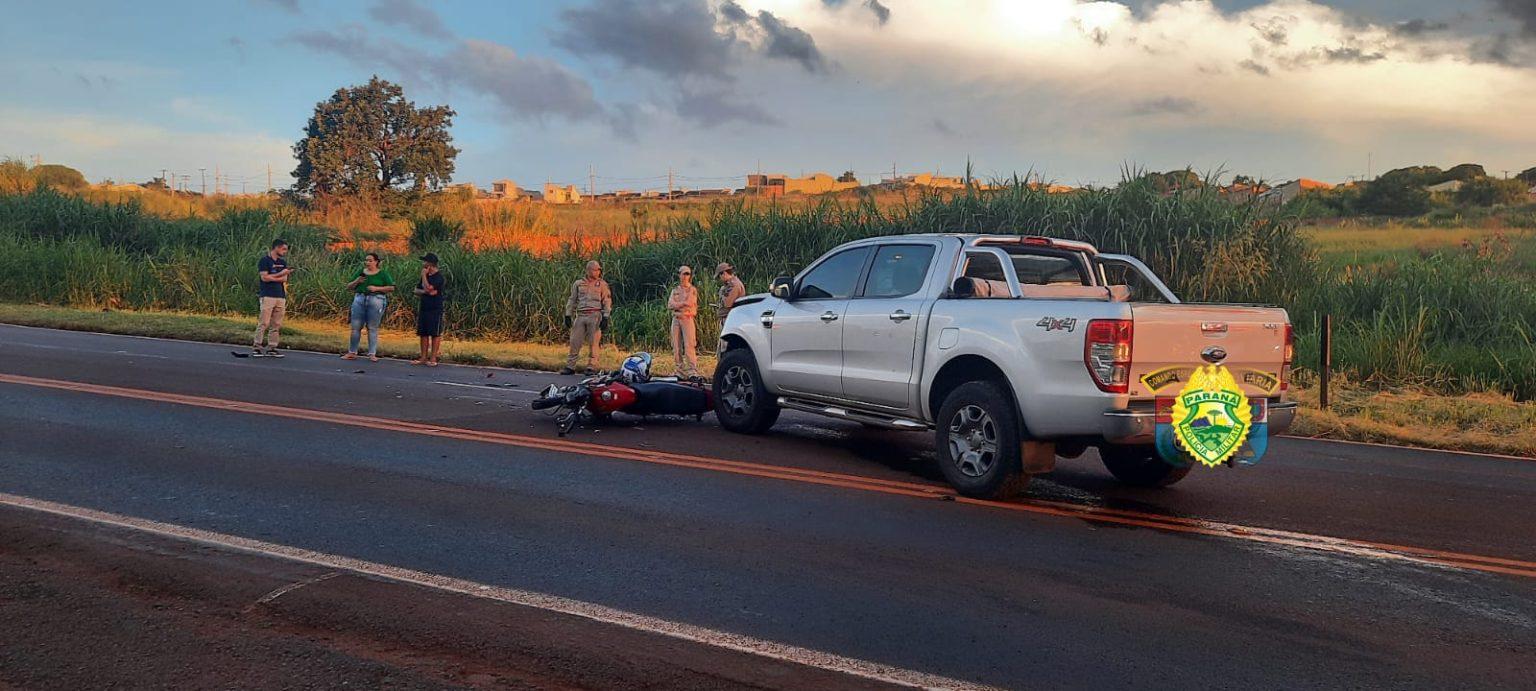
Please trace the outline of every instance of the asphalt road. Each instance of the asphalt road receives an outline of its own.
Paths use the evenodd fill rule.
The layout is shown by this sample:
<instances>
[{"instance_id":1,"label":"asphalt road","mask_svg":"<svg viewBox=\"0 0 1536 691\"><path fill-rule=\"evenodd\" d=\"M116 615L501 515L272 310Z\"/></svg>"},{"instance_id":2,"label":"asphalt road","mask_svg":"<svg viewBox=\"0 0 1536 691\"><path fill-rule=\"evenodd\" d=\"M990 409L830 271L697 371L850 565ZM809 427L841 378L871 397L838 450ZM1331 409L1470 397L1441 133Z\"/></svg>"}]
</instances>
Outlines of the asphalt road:
<instances>
[{"instance_id":1,"label":"asphalt road","mask_svg":"<svg viewBox=\"0 0 1536 691\"><path fill-rule=\"evenodd\" d=\"M296 353L280 361L231 358L228 347L0 326L0 374L127 388L133 393L71 390L0 378L0 492L573 601L953 680L1011 687L1447 687L1531 687L1536 660L1536 546L1536 462L1283 439L1256 468L1197 472L1176 487L1158 491L1118 487L1090 453L1035 481L1029 500L1010 508L945 501L930 468L929 435L883 432L787 413L773 435L751 438L726 434L707 420L648 420L576 433L582 447L552 445L553 421L526 408L532 392L558 376L482 368L423 368ZM833 686L871 683L800 656L787 661L503 603L490 611L472 598L350 574L302 586L271 638L271 608L236 608L269 585L315 577L277 557L233 556L204 545L189 559L174 540L8 507L1 515L0 572L31 598L0 587L0 618L28 622L27 635L0 635L0 684L45 685L110 665L106 656L72 656L47 642L85 626L123 651L144 650L145 665L114 677L130 684L176 669L219 670L268 669L316 684L351 678L382 685L699 686ZM167 598L210 619L153 627L157 615L106 574L128 563ZM1380 544L1508 560L1502 573L1398 558ZM213 628L245 657L170 644L181 631ZM1265 537L1280 531L1357 541L1325 549ZM471 650L422 631L477 631ZM228 409L165 394L247 402L273 407ZM1064 505L1134 519L1117 522L1061 510ZM296 649L315 665L284 666Z\"/></svg>"}]
</instances>

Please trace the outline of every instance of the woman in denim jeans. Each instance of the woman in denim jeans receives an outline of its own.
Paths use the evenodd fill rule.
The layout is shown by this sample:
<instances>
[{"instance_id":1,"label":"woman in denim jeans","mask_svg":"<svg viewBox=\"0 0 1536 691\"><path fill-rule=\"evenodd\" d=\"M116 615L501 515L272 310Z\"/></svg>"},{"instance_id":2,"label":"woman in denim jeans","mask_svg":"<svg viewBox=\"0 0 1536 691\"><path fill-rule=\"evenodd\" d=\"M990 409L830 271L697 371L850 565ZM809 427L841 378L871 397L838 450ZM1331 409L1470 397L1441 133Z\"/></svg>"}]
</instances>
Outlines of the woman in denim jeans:
<instances>
[{"instance_id":1,"label":"woman in denim jeans","mask_svg":"<svg viewBox=\"0 0 1536 691\"><path fill-rule=\"evenodd\" d=\"M351 332L348 351L341 358L349 360L356 358L362 329L366 327L368 331L369 349L368 354L370 361L377 362L378 332L387 303L387 295L395 290L394 279L381 267L380 258L376 253L369 253L365 256L364 265L347 287L356 293L350 311Z\"/></svg>"}]
</instances>

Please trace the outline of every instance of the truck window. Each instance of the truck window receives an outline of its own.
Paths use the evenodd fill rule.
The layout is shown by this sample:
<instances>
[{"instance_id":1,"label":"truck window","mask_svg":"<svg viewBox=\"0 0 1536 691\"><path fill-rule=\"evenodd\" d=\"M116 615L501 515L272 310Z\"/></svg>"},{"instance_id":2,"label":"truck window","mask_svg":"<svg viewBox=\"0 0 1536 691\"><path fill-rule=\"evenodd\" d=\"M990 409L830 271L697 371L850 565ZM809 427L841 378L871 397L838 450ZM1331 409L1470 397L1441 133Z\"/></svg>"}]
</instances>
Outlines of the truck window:
<instances>
[{"instance_id":1,"label":"truck window","mask_svg":"<svg viewBox=\"0 0 1536 691\"><path fill-rule=\"evenodd\" d=\"M886 245L879 247L865 283L863 298L897 298L914 294L922 288L932 261L934 250L932 245Z\"/></svg>"},{"instance_id":2,"label":"truck window","mask_svg":"<svg viewBox=\"0 0 1536 691\"><path fill-rule=\"evenodd\" d=\"M1027 253L1012 254L1012 259L1019 283L1023 285L1093 285L1085 274L1081 265L1075 258L1047 254Z\"/></svg>"},{"instance_id":3,"label":"truck window","mask_svg":"<svg viewBox=\"0 0 1536 691\"><path fill-rule=\"evenodd\" d=\"M858 247L840 252L822 262L804 276L797 291L799 299L839 299L851 297L870 251L869 247Z\"/></svg>"},{"instance_id":4,"label":"truck window","mask_svg":"<svg viewBox=\"0 0 1536 691\"><path fill-rule=\"evenodd\" d=\"M988 252L972 252L967 254L966 266L962 276L981 280L1006 282L1007 278L1002 265L995 254Z\"/></svg>"}]
</instances>

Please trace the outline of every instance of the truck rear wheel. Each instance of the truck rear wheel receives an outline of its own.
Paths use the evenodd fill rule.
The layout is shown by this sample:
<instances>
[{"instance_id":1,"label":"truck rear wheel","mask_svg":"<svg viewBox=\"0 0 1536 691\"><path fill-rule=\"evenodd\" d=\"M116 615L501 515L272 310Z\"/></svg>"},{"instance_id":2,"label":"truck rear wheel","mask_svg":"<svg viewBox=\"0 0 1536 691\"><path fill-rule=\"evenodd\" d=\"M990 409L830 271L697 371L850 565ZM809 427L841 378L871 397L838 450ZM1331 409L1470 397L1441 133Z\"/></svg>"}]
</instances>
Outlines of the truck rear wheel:
<instances>
[{"instance_id":1,"label":"truck rear wheel","mask_svg":"<svg viewBox=\"0 0 1536 691\"><path fill-rule=\"evenodd\" d=\"M1192 466L1177 467L1164 461L1153 446L1116 446L1100 446L1099 453L1107 469L1121 482L1129 485L1141 487L1166 487L1183 479L1191 470Z\"/></svg>"},{"instance_id":2,"label":"truck rear wheel","mask_svg":"<svg viewBox=\"0 0 1536 691\"><path fill-rule=\"evenodd\" d=\"M937 456L944 476L957 491L966 496L982 498L1005 498L1022 493L1028 484L1029 476L1022 472L1020 426L1017 415L1009 395L993 382L974 381L960 385L945 398L936 421Z\"/></svg>"},{"instance_id":3,"label":"truck rear wheel","mask_svg":"<svg viewBox=\"0 0 1536 691\"><path fill-rule=\"evenodd\" d=\"M737 348L724 353L717 364L713 381L713 396L716 415L722 427L733 432L749 434L761 434L771 428L776 421L781 410L772 399L763 384L753 352L746 348Z\"/></svg>"}]
</instances>

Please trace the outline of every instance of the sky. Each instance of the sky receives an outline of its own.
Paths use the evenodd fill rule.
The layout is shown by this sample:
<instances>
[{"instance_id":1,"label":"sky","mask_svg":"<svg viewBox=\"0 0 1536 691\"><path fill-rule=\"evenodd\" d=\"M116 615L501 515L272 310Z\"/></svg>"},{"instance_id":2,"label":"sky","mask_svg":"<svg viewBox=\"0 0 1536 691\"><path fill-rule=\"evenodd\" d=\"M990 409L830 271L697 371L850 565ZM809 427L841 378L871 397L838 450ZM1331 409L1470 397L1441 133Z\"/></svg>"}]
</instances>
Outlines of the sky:
<instances>
[{"instance_id":1,"label":"sky","mask_svg":"<svg viewBox=\"0 0 1536 691\"><path fill-rule=\"evenodd\" d=\"M1064 184L1113 184L1128 169L1239 173L1277 182L1302 176L1338 182L1405 165L1481 163L1495 176L1536 165L1536 0L603 0L221 0L9 2L0 44L0 156L74 165L92 180L147 181L167 169L192 180L224 174L230 191L253 190L291 185L292 148L315 105L337 89L377 75L401 84L415 103L455 108L456 181L480 184L506 178L528 188L551 182L614 190L676 187L740 187L747 172L856 172L862 180L923 171L988 177L1029 174Z\"/></svg>"}]
</instances>

